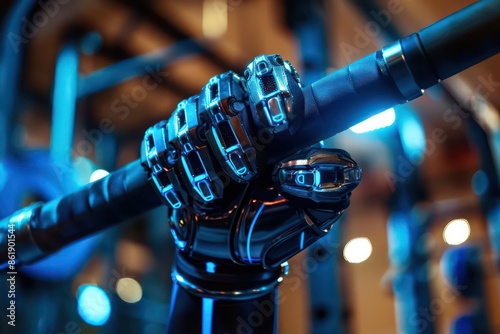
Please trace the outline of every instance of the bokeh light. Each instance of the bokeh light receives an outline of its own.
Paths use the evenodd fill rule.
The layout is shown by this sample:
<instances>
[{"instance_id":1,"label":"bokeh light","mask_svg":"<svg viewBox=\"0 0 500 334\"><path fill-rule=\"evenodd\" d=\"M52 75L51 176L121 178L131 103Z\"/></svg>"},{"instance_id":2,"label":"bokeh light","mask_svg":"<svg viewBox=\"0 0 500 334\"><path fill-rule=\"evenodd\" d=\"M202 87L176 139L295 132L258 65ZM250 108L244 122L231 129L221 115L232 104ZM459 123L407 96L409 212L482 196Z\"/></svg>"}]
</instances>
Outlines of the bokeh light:
<instances>
[{"instance_id":1,"label":"bokeh light","mask_svg":"<svg viewBox=\"0 0 500 334\"><path fill-rule=\"evenodd\" d=\"M124 301L128 303L135 303L140 301L142 297L143 293L141 285L133 278L122 278L117 281L116 287L116 291L119 297Z\"/></svg>"},{"instance_id":2,"label":"bokeh light","mask_svg":"<svg viewBox=\"0 0 500 334\"><path fill-rule=\"evenodd\" d=\"M110 299L103 289L95 285L87 284L80 286L77 291L78 307L78 312L81 318L87 323L94 326L101 326L105 324L110 317L111 307Z\"/></svg>"},{"instance_id":3,"label":"bokeh light","mask_svg":"<svg viewBox=\"0 0 500 334\"><path fill-rule=\"evenodd\" d=\"M366 261L370 256L372 252L372 245L369 239L364 237L359 237L351 240L345 245L343 253L345 260L350 263L360 263Z\"/></svg>"},{"instance_id":4,"label":"bokeh light","mask_svg":"<svg viewBox=\"0 0 500 334\"><path fill-rule=\"evenodd\" d=\"M456 219L451 221L446 225L444 229L443 234L444 241L450 245L457 245L461 244L467 240L470 235L471 230L469 223L466 219Z\"/></svg>"}]
</instances>

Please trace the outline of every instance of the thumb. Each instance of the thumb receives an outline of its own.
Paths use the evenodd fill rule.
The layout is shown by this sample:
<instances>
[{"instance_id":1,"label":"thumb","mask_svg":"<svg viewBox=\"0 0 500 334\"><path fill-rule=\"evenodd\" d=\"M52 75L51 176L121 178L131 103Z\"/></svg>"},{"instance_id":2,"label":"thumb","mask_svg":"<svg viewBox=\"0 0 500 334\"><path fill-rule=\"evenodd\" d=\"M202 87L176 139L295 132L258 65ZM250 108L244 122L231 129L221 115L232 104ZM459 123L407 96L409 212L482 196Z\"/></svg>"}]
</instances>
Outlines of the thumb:
<instances>
[{"instance_id":1,"label":"thumb","mask_svg":"<svg viewBox=\"0 0 500 334\"><path fill-rule=\"evenodd\" d=\"M273 173L273 180L276 186L284 197L301 206L330 208L335 205L348 206L351 192L357 187L361 180L361 169L346 151L338 149L322 149L314 148L299 153L286 159L275 166Z\"/></svg>"}]
</instances>

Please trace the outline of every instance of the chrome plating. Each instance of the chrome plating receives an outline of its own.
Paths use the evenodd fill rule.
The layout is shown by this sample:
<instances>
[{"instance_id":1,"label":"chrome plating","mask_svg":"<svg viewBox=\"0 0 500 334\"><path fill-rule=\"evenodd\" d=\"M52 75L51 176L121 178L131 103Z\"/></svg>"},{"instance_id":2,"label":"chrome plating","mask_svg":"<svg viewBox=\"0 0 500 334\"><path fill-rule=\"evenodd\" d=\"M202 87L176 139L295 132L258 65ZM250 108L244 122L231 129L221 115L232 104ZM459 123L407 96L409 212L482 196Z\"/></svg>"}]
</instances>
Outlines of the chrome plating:
<instances>
[{"instance_id":1,"label":"chrome plating","mask_svg":"<svg viewBox=\"0 0 500 334\"><path fill-rule=\"evenodd\" d=\"M277 279L266 285L257 286L253 289L228 291L220 290L213 290L207 289L188 281L174 269L172 271L172 280L177 283L189 292L193 294L201 297L218 299L219 300L241 300L257 298L275 289L289 273L289 266L287 261L281 264L282 271L280 276Z\"/></svg>"},{"instance_id":2,"label":"chrome plating","mask_svg":"<svg viewBox=\"0 0 500 334\"><path fill-rule=\"evenodd\" d=\"M290 119L294 117L292 114L293 96L291 92L288 80L289 76L299 84L299 77L297 72L289 62L283 60L280 55L275 54L273 55L262 55L255 58L247 67L245 74L250 99L255 110L254 115L255 121L260 123L262 127L269 129L276 133L283 131L288 129Z\"/></svg>"},{"instance_id":3,"label":"chrome plating","mask_svg":"<svg viewBox=\"0 0 500 334\"><path fill-rule=\"evenodd\" d=\"M423 90L419 87L412 74L408 66L402 49L401 42L398 40L382 49L382 54L390 74L402 94L407 101L415 99L423 94Z\"/></svg>"}]
</instances>

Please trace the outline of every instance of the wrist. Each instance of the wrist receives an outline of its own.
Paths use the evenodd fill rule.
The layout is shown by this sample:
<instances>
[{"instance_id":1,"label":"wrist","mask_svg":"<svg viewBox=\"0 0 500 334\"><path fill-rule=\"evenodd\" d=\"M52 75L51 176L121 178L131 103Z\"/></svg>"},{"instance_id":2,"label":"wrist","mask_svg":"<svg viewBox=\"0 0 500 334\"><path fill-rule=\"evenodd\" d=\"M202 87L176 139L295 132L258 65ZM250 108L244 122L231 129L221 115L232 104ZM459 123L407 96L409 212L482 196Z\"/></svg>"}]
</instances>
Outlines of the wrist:
<instances>
[{"instance_id":1,"label":"wrist","mask_svg":"<svg viewBox=\"0 0 500 334\"><path fill-rule=\"evenodd\" d=\"M172 272L172 280L191 294L201 297L228 300L241 300L257 298L274 290L288 273L288 265L286 262L277 268L266 269L259 265L247 266L249 265L239 265L231 261L219 259L211 259L200 257L189 256L181 251L177 251L174 266Z\"/></svg>"}]
</instances>

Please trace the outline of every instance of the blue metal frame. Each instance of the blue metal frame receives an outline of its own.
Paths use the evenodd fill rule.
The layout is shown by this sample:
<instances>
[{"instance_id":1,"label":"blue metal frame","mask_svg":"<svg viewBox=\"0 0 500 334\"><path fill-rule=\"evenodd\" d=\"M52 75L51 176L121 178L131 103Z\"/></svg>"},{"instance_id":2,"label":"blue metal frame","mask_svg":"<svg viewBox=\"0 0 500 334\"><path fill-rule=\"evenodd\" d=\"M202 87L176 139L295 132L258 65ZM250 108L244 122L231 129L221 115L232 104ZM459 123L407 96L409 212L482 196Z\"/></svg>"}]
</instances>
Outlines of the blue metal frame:
<instances>
[{"instance_id":1,"label":"blue metal frame","mask_svg":"<svg viewBox=\"0 0 500 334\"><path fill-rule=\"evenodd\" d=\"M53 106L51 136L51 157L53 161L69 167L72 159L71 154L71 149L73 146L73 138L75 118L77 94L79 55L78 49L75 43L69 42L60 52L56 64L53 94Z\"/></svg>"},{"instance_id":2,"label":"blue metal frame","mask_svg":"<svg viewBox=\"0 0 500 334\"><path fill-rule=\"evenodd\" d=\"M23 22L22 18L27 17L36 2L35 0L22 0L15 2L12 8L10 14L6 16L6 20L2 30L2 38L0 64L0 95L0 124L0 161L11 150L12 118L16 102L20 76L21 65L23 57L24 45L24 41L16 46L13 44L15 39L20 39L24 38L22 32Z\"/></svg>"},{"instance_id":3,"label":"blue metal frame","mask_svg":"<svg viewBox=\"0 0 500 334\"><path fill-rule=\"evenodd\" d=\"M77 97L80 98L101 91L145 74L149 71L153 71L159 66L163 67L172 63L180 59L185 56L200 54L204 51L196 41L192 40L183 40L173 45L151 53L124 60L87 75L80 76L79 80Z\"/></svg>"}]
</instances>

